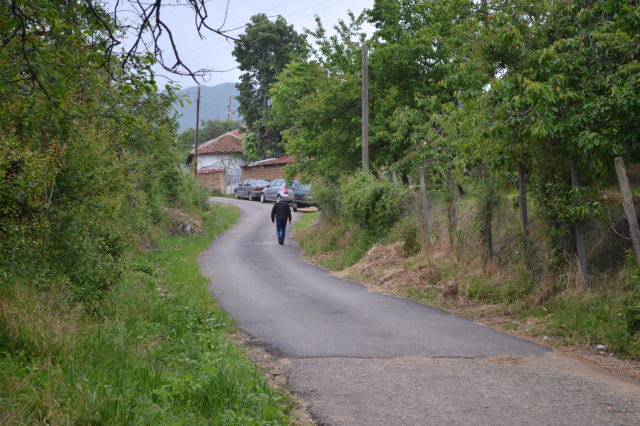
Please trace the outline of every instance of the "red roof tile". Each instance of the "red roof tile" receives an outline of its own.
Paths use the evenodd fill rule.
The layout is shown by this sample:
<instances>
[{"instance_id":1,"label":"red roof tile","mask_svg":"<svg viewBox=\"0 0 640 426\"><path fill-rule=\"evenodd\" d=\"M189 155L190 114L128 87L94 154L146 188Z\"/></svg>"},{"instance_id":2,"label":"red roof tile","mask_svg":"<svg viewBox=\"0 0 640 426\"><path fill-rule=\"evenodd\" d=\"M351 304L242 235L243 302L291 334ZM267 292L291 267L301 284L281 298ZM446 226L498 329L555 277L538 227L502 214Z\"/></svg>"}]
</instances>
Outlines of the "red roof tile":
<instances>
[{"instance_id":1,"label":"red roof tile","mask_svg":"<svg viewBox=\"0 0 640 426\"><path fill-rule=\"evenodd\" d=\"M272 159L268 159L260 161L247 165L247 167L256 167L263 166L268 165L266 166L284 165L290 163L295 162L295 159L288 155L281 157Z\"/></svg>"},{"instance_id":2,"label":"red roof tile","mask_svg":"<svg viewBox=\"0 0 640 426\"><path fill-rule=\"evenodd\" d=\"M216 138L199 145L198 150L198 155L210 153L212 154L229 153L243 153L243 139L244 133L240 133L239 128L230 132L224 134ZM192 150L193 153L196 150Z\"/></svg>"}]
</instances>

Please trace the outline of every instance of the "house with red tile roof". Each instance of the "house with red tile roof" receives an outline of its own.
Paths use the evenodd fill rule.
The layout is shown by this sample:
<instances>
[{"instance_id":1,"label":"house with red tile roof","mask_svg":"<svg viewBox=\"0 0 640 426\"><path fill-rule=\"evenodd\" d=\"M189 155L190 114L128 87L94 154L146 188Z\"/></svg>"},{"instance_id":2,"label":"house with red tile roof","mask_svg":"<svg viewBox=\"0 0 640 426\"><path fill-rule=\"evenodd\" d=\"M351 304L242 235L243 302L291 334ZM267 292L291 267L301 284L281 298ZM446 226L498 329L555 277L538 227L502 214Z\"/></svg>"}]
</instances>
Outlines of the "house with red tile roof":
<instances>
[{"instance_id":1,"label":"house with red tile roof","mask_svg":"<svg viewBox=\"0 0 640 426\"><path fill-rule=\"evenodd\" d=\"M241 174L241 167L247 163L241 157L244 152L243 145L243 137L245 133L242 129L237 129L210 140L198 145L197 160L198 179L206 186L205 179L207 182L213 178L212 173L220 174L221 183L216 185L216 189L224 194L232 191L233 186L240 182ZM195 148L190 153L195 155Z\"/></svg>"}]
</instances>

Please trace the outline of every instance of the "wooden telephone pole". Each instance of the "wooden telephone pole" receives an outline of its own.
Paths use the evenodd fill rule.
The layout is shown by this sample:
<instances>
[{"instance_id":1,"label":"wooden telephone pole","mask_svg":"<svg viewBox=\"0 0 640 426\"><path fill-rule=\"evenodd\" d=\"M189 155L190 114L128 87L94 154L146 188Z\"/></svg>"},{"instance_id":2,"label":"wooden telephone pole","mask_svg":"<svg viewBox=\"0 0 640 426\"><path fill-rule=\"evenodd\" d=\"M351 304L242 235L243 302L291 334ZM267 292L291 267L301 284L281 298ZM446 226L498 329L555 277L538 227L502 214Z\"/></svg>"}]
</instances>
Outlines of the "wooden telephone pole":
<instances>
[{"instance_id":1,"label":"wooden telephone pole","mask_svg":"<svg viewBox=\"0 0 640 426\"><path fill-rule=\"evenodd\" d=\"M194 171L194 175L198 176L197 175L198 147L198 142L199 122L199 118L200 96L200 86L198 86L197 95L197 105L196 120L195 141L195 150Z\"/></svg>"},{"instance_id":2,"label":"wooden telephone pole","mask_svg":"<svg viewBox=\"0 0 640 426\"><path fill-rule=\"evenodd\" d=\"M227 121L229 121L231 117L231 106L232 96L229 96L228 110Z\"/></svg>"},{"instance_id":3,"label":"wooden telephone pole","mask_svg":"<svg viewBox=\"0 0 640 426\"><path fill-rule=\"evenodd\" d=\"M369 164L369 122L368 99L368 49L367 45L363 43L362 46L362 169L363 173L367 173Z\"/></svg>"}]
</instances>

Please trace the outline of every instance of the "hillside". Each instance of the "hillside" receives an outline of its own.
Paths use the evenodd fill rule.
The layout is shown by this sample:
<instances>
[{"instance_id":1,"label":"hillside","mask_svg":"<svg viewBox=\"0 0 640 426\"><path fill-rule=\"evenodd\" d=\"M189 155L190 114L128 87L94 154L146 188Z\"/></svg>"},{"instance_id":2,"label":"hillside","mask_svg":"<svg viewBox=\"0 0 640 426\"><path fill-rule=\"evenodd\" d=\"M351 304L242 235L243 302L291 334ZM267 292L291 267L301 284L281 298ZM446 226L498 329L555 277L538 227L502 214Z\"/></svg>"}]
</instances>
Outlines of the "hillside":
<instances>
[{"instance_id":1,"label":"hillside","mask_svg":"<svg viewBox=\"0 0 640 426\"><path fill-rule=\"evenodd\" d=\"M235 98L238 93L234 83L223 83L215 86L201 86L201 101L200 118L205 119L226 118L229 96L232 96L231 109L232 112L237 111L238 103ZM195 127L196 117L196 108L197 86L191 86L183 89L180 93L187 96L191 103L184 102L184 108L177 104L175 109L182 115L178 120L180 127L180 131L184 131L189 127Z\"/></svg>"}]
</instances>

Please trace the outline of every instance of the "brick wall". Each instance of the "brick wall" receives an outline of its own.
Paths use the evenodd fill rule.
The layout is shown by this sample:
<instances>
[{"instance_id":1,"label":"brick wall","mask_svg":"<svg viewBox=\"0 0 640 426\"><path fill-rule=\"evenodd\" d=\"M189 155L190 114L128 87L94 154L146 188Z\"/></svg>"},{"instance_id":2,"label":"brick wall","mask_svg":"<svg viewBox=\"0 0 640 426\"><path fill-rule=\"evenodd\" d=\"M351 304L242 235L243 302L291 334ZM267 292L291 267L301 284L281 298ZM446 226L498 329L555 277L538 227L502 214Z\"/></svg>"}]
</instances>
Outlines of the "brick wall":
<instances>
[{"instance_id":1,"label":"brick wall","mask_svg":"<svg viewBox=\"0 0 640 426\"><path fill-rule=\"evenodd\" d=\"M219 192L225 196L226 184L226 174L224 170L219 171L208 173L198 173L198 180L203 187L209 190L214 190Z\"/></svg>"},{"instance_id":2,"label":"brick wall","mask_svg":"<svg viewBox=\"0 0 640 426\"><path fill-rule=\"evenodd\" d=\"M248 179L267 179L272 180L277 179L281 179L285 177L285 172L282 166L273 165L271 166L242 167L241 181Z\"/></svg>"}]
</instances>

